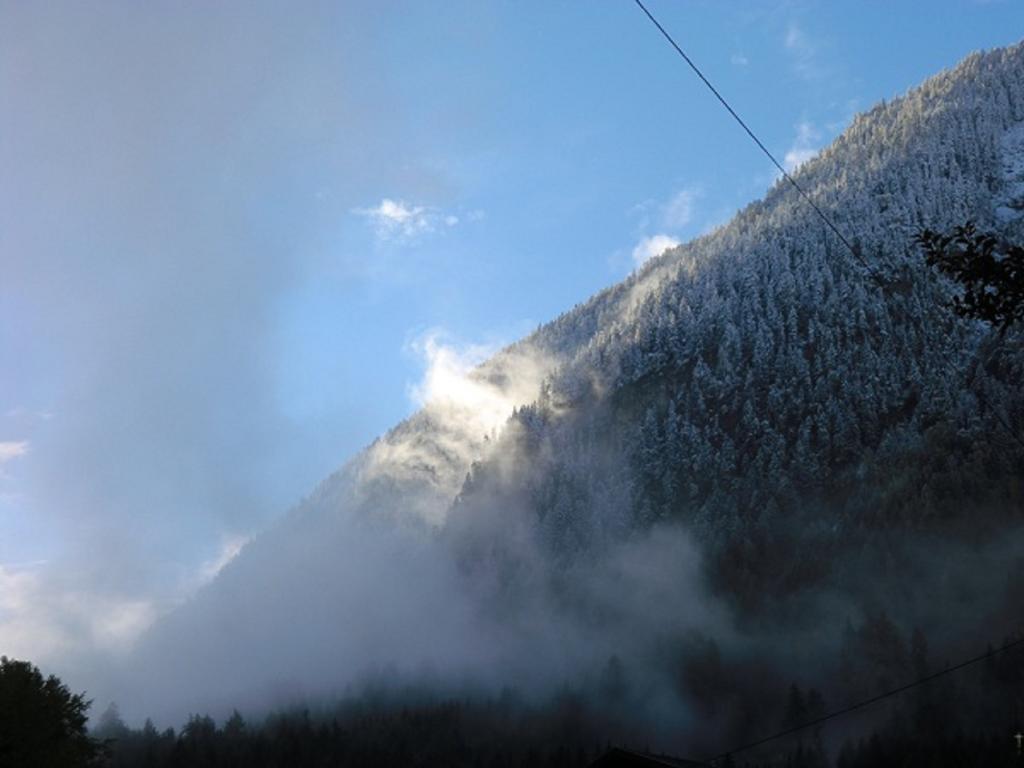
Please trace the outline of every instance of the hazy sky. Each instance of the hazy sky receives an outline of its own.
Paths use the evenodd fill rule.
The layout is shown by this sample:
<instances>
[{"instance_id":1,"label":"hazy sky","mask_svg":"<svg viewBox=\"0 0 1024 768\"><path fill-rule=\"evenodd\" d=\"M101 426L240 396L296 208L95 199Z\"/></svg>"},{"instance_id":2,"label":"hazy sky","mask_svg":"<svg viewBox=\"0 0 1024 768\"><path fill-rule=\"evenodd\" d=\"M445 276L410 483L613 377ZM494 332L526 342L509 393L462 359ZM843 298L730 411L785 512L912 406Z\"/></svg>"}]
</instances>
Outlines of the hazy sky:
<instances>
[{"instance_id":1,"label":"hazy sky","mask_svg":"<svg viewBox=\"0 0 1024 768\"><path fill-rule=\"evenodd\" d=\"M510 341L623 276L653 252L719 224L772 183L772 169L629 0L557 2L451 2L208 3L204 2L0 3L0 652L60 656L71 627L82 621L95 644L118 646L163 608L198 588L248 535L265 526L350 455L414 409L429 338L474 350ZM649 6L778 155L796 164L830 141L858 111L904 90L976 49L1013 43L1024 31L1024 3L959 1L911 2L694 2L649 0Z\"/></svg>"}]
</instances>

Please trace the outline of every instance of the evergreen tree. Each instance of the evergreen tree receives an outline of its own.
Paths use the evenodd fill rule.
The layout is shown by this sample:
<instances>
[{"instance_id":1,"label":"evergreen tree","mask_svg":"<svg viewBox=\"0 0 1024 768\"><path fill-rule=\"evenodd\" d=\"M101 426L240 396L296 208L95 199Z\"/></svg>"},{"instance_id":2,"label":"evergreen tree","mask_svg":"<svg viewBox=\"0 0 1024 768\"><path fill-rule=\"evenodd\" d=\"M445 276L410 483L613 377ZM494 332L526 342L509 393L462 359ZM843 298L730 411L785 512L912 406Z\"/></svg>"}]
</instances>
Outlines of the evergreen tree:
<instances>
[{"instance_id":1,"label":"evergreen tree","mask_svg":"<svg viewBox=\"0 0 1024 768\"><path fill-rule=\"evenodd\" d=\"M13 660L3 656L0 660L0 765L21 768L83 768L100 764L104 752L100 744L88 735L86 727L90 703L83 694L74 694L55 676L44 677L37 667L26 661Z\"/></svg>"}]
</instances>

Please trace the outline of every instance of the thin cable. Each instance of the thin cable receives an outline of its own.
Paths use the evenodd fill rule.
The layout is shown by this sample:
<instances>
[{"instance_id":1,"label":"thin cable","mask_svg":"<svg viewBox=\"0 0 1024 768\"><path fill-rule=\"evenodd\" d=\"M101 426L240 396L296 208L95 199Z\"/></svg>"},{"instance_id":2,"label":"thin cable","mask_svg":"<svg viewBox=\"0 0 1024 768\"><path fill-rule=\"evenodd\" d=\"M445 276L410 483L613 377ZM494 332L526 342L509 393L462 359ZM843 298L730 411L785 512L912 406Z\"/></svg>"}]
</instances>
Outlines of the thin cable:
<instances>
[{"instance_id":1,"label":"thin cable","mask_svg":"<svg viewBox=\"0 0 1024 768\"><path fill-rule=\"evenodd\" d=\"M636 4L736 121L769 159L785 178L812 208L821 219L849 251L854 258L873 276L877 276L879 272L870 266L847 239L768 149L697 66L640 0L633 0Z\"/></svg>"},{"instance_id":2,"label":"thin cable","mask_svg":"<svg viewBox=\"0 0 1024 768\"><path fill-rule=\"evenodd\" d=\"M851 254L869 273L878 274L864 259L798 183L785 169L679 45L640 0L633 0L636 4L747 134L843 244ZM1024 636L1001 647L910 683L854 704L813 720L743 745L723 753L704 762L712 763L739 752L748 750L783 737L806 729L863 708L984 660L1015 647L1024 644ZM991 406L981 392L975 392L978 398L996 418L1000 425L1019 443L1024 447L1024 441L995 408Z\"/></svg>"},{"instance_id":3,"label":"thin cable","mask_svg":"<svg viewBox=\"0 0 1024 768\"><path fill-rule=\"evenodd\" d=\"M1024 645L1024 636L1002 646L943 670L924 677L918 680L867 699L813 720L743 745L718 755L705 762L712 763L742 751L746 751L769 742L823 723L830 720L868 706L979 662L993 657L1017 646Z\"/></svg>"},{"instance_id":4,"label":"thin cable","mask_svg":"<svg viewBox=\"0 0 1024 768\"><path fill-rule=\"evenodd\" d=\"M634 0L635 3L687 64L785 178L843 244L854 258L871 276L881 282L885 280L878 270L870 266L830 219L768 149L764 144L679 45L670 34L651 13L641 0ZM990 406L982 393L976 392L978 399L993 415L1001 427L1020 445L1024 448L1024 440L996 409Z\"/></svg>"}]
</instances>

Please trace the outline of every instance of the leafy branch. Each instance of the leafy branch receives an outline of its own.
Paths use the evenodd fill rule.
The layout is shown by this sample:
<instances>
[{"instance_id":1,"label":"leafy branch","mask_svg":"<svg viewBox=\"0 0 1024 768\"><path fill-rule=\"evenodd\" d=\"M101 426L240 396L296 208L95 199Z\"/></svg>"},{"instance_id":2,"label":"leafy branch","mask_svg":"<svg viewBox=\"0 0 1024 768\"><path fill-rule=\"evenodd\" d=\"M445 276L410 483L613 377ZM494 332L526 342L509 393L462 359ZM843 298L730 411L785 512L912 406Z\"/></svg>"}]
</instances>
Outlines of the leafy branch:
<instances>
[{"instance_id":1,"label":"leafy branch","mask_svg":"<svg viewBox=\"0 0 1024 768\"><path fill-rule=\"evenodd\" d=\"M928 265L936 268L962 286L962 294L953 297L952 306L958 316L982 320L999 329L1001 336L1014 323L1024 318L1024 250L1021 246L1007 244L990 234L979 232L972 222L955 228L948 234L925 229L916 236L915 241L923 249Z\"/></svg>"}]
</instances>

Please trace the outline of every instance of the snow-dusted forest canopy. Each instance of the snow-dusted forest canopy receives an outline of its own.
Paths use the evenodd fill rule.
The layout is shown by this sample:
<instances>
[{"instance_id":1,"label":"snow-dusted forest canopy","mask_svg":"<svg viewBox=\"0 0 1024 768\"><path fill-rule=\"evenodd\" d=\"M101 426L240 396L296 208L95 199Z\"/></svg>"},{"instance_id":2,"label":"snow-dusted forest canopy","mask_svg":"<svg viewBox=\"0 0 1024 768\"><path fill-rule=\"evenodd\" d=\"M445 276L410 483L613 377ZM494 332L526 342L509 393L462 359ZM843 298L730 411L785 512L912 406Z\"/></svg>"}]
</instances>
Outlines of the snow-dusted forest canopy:
<instances>
[{"instance_id":1,"label":"snow-dusted forest canopy","mask_svg":"<svg viewBox=\"0 0 1024 768\"><path fill-rule=\"evenodd\" d=\"M665 519L681 520L703 540L734 549L741 566L754 568L776 538L798 527L799 543L789 554L798 561L821 560L853 531L928 526L944 521L1019 513L1022 452L998 419L1023 430L1020 335L999 340L982 324L959 320L946 306L953 287L927 267L913 240L920 228L945 229L968 220L1012 239L1024 233L1020 165L1024 152L1024 54L1019 47L974 56L903 97L860 116L828 150L801 168L798 178L874 270L867 272L784 181L717 232L668 252L617 287L562 317L525 342L568 359L547 381L538 400L519 410L499 455L520 451L519 474L504 483L531 489L529 507L557 551L584 550L598 540ZM763 591L766 577L797 578L769 567L740 588ZM485 460L459 504L472 504L474 484L486 483L488 464ZM827 562L790 565L820 575Z\"/></svg>"}]
</instances>

